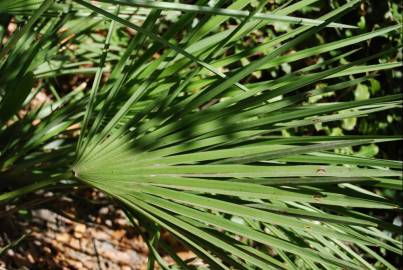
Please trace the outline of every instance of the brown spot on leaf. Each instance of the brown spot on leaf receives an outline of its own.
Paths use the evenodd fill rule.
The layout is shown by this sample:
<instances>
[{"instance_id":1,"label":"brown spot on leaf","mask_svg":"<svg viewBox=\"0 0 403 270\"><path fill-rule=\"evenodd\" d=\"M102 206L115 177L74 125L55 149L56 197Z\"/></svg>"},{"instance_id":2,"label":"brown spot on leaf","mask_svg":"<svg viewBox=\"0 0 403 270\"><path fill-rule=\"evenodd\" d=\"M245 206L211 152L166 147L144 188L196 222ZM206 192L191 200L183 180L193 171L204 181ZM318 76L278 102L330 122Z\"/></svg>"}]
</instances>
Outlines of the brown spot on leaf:
<instances>
[{"instance_id":1,"label":"brown spot on leaf","mask_svg":"<svg viewBox=\"0 0 403 270\"><path fill-rule=\"evenodd\" d=\"M319 167L316 171L317 174L321 176L325 175L326 174L326 170L325 167L321 166L322 167Z\"/></svg>"},{"instance_id":2,"label":"brown spot on leaf","mask_svg":"<svg viewBox=\"0 0 403 270\"><path fill-rule=\"evenodd\" d=\"M319 201L320 201L323 196L319 195L314 195L313 198L314 200Z\"/></svg>"}]
</instances>

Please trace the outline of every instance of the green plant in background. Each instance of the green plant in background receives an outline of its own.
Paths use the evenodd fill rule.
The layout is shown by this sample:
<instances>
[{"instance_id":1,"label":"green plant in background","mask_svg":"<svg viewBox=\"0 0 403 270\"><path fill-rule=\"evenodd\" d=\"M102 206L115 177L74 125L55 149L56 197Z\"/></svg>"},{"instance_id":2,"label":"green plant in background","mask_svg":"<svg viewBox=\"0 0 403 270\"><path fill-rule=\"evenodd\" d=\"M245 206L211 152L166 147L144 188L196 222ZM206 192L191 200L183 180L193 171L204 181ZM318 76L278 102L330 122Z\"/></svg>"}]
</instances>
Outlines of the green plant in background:
<instances>
[{"instance_id":1,"label":"green plant in background","mask_svg":"<svg viewBox=\"0 0 403 270\"><path fill-rule=\"evenodd\" d=\"M393 212L401 206L374 191L380 188L401 190L401 161L368 158L369 154L340 151L348 147L367 146L399 140L400 136L354 135L332 134L303 136L290 131L342 121L345 130L353 129L354 119L364 118L371 114L401 108L401 93L374 97L367 94L367 84L376 84L373 73L400 67L402 63L388 59L400 49L400 45L366 55L360 55L360 45L378 37L392 34L400 29L401 25L393 25L366 32L341 22L360 2L348 1L315 20L289 14L310 8L317 0L307 0L285 3L274 10L266 1L197 1L193 5L159 1L113 0L85 1L16 1L0 1L0 10L24 22L0 51L0 92L1 149L0 157L1 201L18 200L25 193L42 188L71 188L76 185L89 185L104 192L124 209L135 227L141 227L150 251L149 270L156 262L164 269L195 269L193 264L178 257L160 235L161 230L168 231L203 260L201 269L397 269L383 257L383 252L402 254L399 227L370 215L366 209L382 209ZM63 76L95 73L90 91L74 90L64 94L57 82ZM50 89L53 99L20 117L21 112L42 88ZM362 31L330 42L308 46L313 38L329 31ZM286 30L262 41L259 36L250 44L257 32L267 31L272 26ZM355 98L320 102L323 97L339 96L354 89ZM310 65L293 66L319 54L323 59ZM161 251L172 256L176 263L170 266L160 255Z\"/></svg>"}]
</instances>

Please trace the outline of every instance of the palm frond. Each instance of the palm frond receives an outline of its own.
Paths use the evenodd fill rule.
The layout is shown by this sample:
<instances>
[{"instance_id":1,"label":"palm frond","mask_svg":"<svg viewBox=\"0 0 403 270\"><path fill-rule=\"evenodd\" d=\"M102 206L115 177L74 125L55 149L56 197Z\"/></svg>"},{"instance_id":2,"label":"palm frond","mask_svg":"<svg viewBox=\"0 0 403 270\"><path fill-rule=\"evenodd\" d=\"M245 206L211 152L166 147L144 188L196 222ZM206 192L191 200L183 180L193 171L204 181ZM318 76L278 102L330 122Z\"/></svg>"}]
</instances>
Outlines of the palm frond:
<instances>
[{"instance_id":1,"label":"palm frond","mask_svg":"<svg viewBox=\"0 0 403 270\"><path fill-rule=\"evenodd\" d=\"M347 98L316 103L309 102L309 98L336 93L341 95L370 80L383 71L402 67L400 62L378 61L401 48L392 48L369 55L364 55L362 48L369 41L401 29L401 25L394 25L303 49L299 48L319 33L330 31L356 31L355 27L342 22L360 1L353 0L316 19L293 16L295 12L311 5L318 0L301 0L270 11L263 0L256 6L250 0L216 1L198 0L194 5L160 1L116 0L30 1L0 1L0 13L29 16L0 51L0 159L0 179L10 190L0 195L0 202L6 202L28 193L67 179L72 180L71 167L76 180L103 191L120 204L135 227L144 227L146 232L140 229L150 251L148 268L153 269L155 261L163 269L195 269L194 263L179 257L160 235L163 230L168 231L204 262L199 269L374 269L373 261L387 269L397 269L382 256L380 249L402 255L401 243L383 231L401 236L400 227L372 216L374 210L397 211L402 205L379 194L378 188L401 190L402 162L337 153L337 149L400 141L402 136L321 136L314 133L283 136L287 130L300 130L315 125L362 117L402 107L402 93L353 101ZM73 74L95 75L89 92L77 91L61 96L53 89L54 100L20 118L17 113L31 101L41 88L41 82ZM246 47L241 41L277 23L287 24L289 30ZM178 11L178 18L168 23L162 35L158 25L168 11ZM292 64L294 68L277 76L256 76L262 72L268 74L281 66ZM133 32L124 44L116 35L122 28ZM70 128L79 126L81 136L64 136ZM320 54L324 60L307 66L304 61ZM162 250L176 262L171 265L160 255Z\"/></svg>"},{"instance_id":2,"label":"palm frond","mask_svg":"<svg viewBox=\"0 0 403 270\"><path fill-rule=\"evenodd\" d=\"M125 205L133 218L168 230L190 248L212 268L225 269L298 269L299 264L314 269L318 268L332 269L336 267L361 270L370 264L355 249L390 267L371 247L380 246L392 252L401 253L401 247L394 241L370 232L379 232L380 221L370 216L355 217L352 212L362 208L398 209L398 205L371 191L368 187L398 183L401 178L401 161L371 159L335 154L331 150L346 146L364 145L383 141L373 137L282 137L277 135L281 130L363 116L381 111L401 107L401 94L358 101L335 102L315 105L303 103L308 97L330 92L343 91L371 77L370 72L401 66L400 62L364 66L368 62L390 52L383 52L323 70L319 66L294 71L278 79L249 83L241 81L257 70L266 70L284 63L301 60L313 55L351 46L399 28L394 26L303 50L289 55L285 53L324 29L351 9L358 1L352 1L319 19L323 22L315 26L302 26L262 45L229 56L225 53L236 44L236 40L263 26L261 22L252 21L260 18L260 13L247 17L233 30L209 34L204 27L213 21L224 22L227 18L212 15L230 15L230 9L158 2L105 0L104 3L143 7L160 10L173 9L185 12L164 36L158 36L147 25L140 26L85 1L75 0L80 4L105 17L135 30L151 44L143 50L141 42L130 44L123 60L112 70L112 74L123 72L122 79L105 84L98 95L93 91L94 102L110 111L98 111L91 106L86 114L94 114L94 124L83 131L84 136L78 150L78 157L73 170L79 179L107 193ZM157 253L158 246L167 247L166 243L158 238L148 243L152 256L163 268L171 268ZM255 53L264 53L262 57L227 73L218 71ZM194 27L182 23L192 18L195 13L206 13L210 16ZM193 34L174 44L170 39L182 28ZM328 86L315 90L313 85L319 81L329 81ZM176 257L177 262L184 269L191 267ZM163 47L163 52L157 60L152 55ZM129 54L135 55L136 61L130 62ZM233 14L250 14L241 10ZM352 77L362 73L370 76ZM269 249L274 256L265 254ZM348 55L355 54L352 48ZM282 14L280 10L273 14Z\"/></svg>"}]
</instances>

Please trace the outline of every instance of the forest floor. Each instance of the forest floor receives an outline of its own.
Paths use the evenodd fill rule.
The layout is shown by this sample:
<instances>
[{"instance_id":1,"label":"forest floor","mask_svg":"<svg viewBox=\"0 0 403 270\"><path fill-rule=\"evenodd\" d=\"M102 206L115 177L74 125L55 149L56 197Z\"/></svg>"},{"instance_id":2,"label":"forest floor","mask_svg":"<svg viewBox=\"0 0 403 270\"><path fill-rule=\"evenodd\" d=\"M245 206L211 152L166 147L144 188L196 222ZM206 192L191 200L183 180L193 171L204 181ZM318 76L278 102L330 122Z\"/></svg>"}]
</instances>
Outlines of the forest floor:
<instances>
[{"instance_id":1,"label":"forest floor","mask_svg":"<svg viewBox=\"0 0 403 270\"><path fill-rule=\"evenodd\" d=\"M107 201L103 194L88 189L85 193L67 195L60 198L54 198L50 195L40 194L42 198L50 198L49 201L31 211L29 221L21 217L21 213L12 213L12 209L0 211L0 227L2 242L6 242L5 235L26 235L15 248L8 249L0 258L0 269L79 269L90 270L97 269L101 270L106 269L139 270L146 269L147 265L148 248L142 237L137 233L126 218L122 210L118 209ZM195 256L189 251L171 237L163 233L162 236L182 259L189 259ZM95 198L99 203L95 206L82 207L82 200L94 200ZM171 262L171 258L165 256L166 261ZM7 212L8 218L1 218L6 214ZM76 200L79 195L81 200Z\"/></svg>"}]
</instances>

